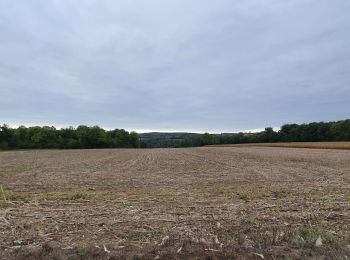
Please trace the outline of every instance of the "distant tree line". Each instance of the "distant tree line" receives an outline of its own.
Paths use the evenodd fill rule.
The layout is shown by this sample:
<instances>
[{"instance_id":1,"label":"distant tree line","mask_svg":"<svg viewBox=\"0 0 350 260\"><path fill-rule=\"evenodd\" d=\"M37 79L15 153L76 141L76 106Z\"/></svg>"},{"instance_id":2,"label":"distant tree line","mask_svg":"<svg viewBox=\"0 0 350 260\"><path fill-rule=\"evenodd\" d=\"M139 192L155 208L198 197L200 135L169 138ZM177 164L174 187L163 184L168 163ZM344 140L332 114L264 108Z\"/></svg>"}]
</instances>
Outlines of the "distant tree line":
<instances>
[{"instance_id":1,"label":"distant tree line","mask_svg":"<svg viewBox=\"0 0 350 260\"><path fill-rule=\"evenodd\" d=\"M270 127L265 128L265 130L257 133L237 133L215 134L203 133L205 134L182 133L180 138L170 133L157 133L154 138L149 138L150 132L146 140L142 140L142 134L139 135L135 132L128 132L123 129L105 130L97 126L90 127L86 126L73 127L58 129L49 126L39 127L40 126L29 127L21 126L17 128L11 128L5 124L0 127L0 149L53 149L102 148L133 148L192 147L216 144L266 143L267 142L302 142L325 141L350 141L350 120L344 120L335 122L323 122L304 124L286 124L281 127L279 131L275 131Z\"/></svg>"},{"instance_id":2,"label":"distant tree line","mask_svg":"<svg viewBox=\"0 0 350 260\"><path fill-rule=\"evenodd\" d=\"M211 134L207 133L188 137L183 140L174 140L162 139L148 140L141 143L141 147L188 147L209 145L216 144L230 144L253 143L285 142L299 142L334 141L350 141L350 120L341 120L343 121L331 122L323 122L304 124L286 124L281 127L279 131L274 131L272 127L268 127L263 131L255 133L242 133Z\"/></svg>"},{"instance_id":3,"label":"distant tree line","mask_svg":"<svg viewBox=\"0 0 350 260\"><path fill-rule=\"evenodd\" d=\"M205 145L205 144L201 142L201 133L194 137L192 135L183 139L174 139L160 138L145 140L141 140L140 143L140 148L173 148L190 147L194 147L201 146Z\"/></svg>"},{"instance_id":4,"label":"distant tree line","mask_svg":"<svg viewBox=\"0 0 350 260\"><path fill-rule=\"evenodd\" d=\"M45 126L41 127L39 126L29 127L21 126L17 128L11 128L5 124L0 127L0 149L4 150L7 149L67 149L90 148L135 148L139 147L139 141L137 133L125 131L124 129L116 129L107 131L97 126L90 127L82 125L75 128L71 127L67 128L57 129L54 127Z\"/></svg>"}]
</instances>

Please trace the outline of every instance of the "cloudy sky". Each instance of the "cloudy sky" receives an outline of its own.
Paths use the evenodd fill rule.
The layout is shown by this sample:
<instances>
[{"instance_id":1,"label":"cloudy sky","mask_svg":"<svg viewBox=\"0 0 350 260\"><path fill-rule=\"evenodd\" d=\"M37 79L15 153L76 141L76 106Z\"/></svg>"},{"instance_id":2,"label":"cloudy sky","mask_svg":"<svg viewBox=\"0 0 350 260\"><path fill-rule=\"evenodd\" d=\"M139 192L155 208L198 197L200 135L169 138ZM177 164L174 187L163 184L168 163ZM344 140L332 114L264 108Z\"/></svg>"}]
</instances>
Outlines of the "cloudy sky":
<instances>
[{"instance_id":1,"label":"cloudy sky","mask_svg":"<svg viewBox=\"0 0 350 260\"><path fill-rule=\"evenodd\" d=\"M350 0L344 0L162 0L36 0L26 1L0 0L0 122L16 126L21 124L32 125L76 126L81 124L96 125L106 128L121 128L143 131L151 130L172 131L201 131L222 132L261 128L267 126L279 126L283 123L340 120L350 117Z\"/></svg>"}]
</instances>

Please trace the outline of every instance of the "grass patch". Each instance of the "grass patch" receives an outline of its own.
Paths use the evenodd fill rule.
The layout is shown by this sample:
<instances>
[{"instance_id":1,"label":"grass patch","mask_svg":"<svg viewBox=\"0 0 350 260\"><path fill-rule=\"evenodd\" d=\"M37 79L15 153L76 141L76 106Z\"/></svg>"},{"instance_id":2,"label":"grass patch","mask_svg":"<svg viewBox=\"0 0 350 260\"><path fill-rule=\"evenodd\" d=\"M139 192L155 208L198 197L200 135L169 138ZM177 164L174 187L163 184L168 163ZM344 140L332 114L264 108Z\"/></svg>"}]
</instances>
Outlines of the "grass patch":
<instances>
[{"instance_id":1,"label":"grass patch","mask_svg":"<svg viewBox=\"0 0 350 260\"><path fill-rule=\"evenodd\" d=\"M346 202L350 202L350 193L346 194L344 194L344 199Z\"/></svg>"},{"instance_id":2,"label":"grass patch","mask_svg":"<svg viewBox=\"0 0 350 260\"><path fill-rule=\"evenodd\" d=\"M242 193L238 193L239 198L244 201L246 202L249 201L249 197L247 193L241 192Z\"/></svg>"},{"instance_id":3,"label":"grass patch","mask_svg":"<svg viewBox=\"0 0 350 260\"><path fill-rule=\"evenodd\" d=\"M1 190L0 191L0 201L24 201L28 199L26 195L16 192L15 192L8 190L3 189Z\"/></svg>"},{"instance_id":4,"label":"grass patch","mask_svg":"<svg viewBox=\"0 0 350 260\"><path fill-rule=\"evenodd\" d=\"M88 254L88 252L84 249L77 248L75 254L76 252L77 256L82 257L86 257Z\"/></svg>"},{"instance_id":5,"label":"grass patch","mask_svg":"<svg viewBox=\"0 0 350 260\"><path fill-rule=\"evenodd\" d=\"M129 232L127 236L127 239L131 241L152 241L160 239L162 234L160 230L134 230L130 232Z\"/></svg>"},{"instance_id":6,"label":"grass patch","mask_svg":"<svg viewBox=\"0 0 350 260\"><path fill-rule=\"evenodd\" d=\"M15 167L8 166L6 167L0 167L0 174L14 174L18 172L19 172L20 169L19 169Z\"/></svg>"},{"instance_id":7,"label":"grass patch","mask_svg":"<svg viewBox=\"0 0 350 260\"><path fill-rule=\"evenodd\" d=\"M113 200L117 198L116 194L114 194L111 192L105 192L85 191L70 191L66 192L57 192L41 194L36 197L39 200L83 200L96 199Z\"/></svg>"},{"instance_id":8,"label":"grass patch","mask_svg":"<svg viewBox=\"0 0 350 260\"><path fill-rule=\"evenodd\" d=\"M245 224L251 227L258 227L259 225L257 220L253 219L246 219L248 220L243 220L244 224Z\"/></svg>"},{"instance_id":9,"label":"grass patch","mask_svg":"<svg viewBox=\"0 0 350 260\"><path fill-rule=\"evenodd\" d=\"M298 245L302 245L303 246L312 248L315 247L315 243L318 238L321 237L323 245L327 245L333 248L340 248L341 244L340 240L335 237L325 230L321 228L317 227L304 227L306 226L298 228L295 232L295 239Z\"/></svg>"},{"instance_id":10,"label":"grass patch","mask_svg":"<svg viewBox=\"0 0 350 260\"><path fill-rule=\"evenodd\" d=\"M120 199L120 195L109 191L75 191L59 192L55 192L36 194L25 194L16 192L9 190L4 189L0 190L0 201L23 201L36 200L40 201L45 200L58 201L73 200L71 201L78 200L105 200L112 201Z\"/></svg>"},{"instance_id":11,"label":"grass patch","mask_svg":"<svg viewBox=\"0 0 350 260\"><path fill-rule=\"evenodd\" d=\"M265 197L270 195L274 190L269 183L263 184L253 184L255 185L244 183L225 183L219 182L221 183L213 184L212 186L205 190L205 198L212 198L223 197L231 199L236 199L238 194L239 199L246 201Z\"/></svg>"}]
</instances>

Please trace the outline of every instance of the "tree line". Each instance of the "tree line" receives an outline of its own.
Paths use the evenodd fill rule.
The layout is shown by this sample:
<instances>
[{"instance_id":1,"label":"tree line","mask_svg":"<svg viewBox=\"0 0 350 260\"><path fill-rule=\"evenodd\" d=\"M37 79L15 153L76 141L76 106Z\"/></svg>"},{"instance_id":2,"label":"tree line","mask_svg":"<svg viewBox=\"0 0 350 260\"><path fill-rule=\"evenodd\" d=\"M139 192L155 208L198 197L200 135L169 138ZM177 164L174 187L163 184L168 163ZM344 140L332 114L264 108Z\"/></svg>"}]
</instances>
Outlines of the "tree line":
<instances>
[{"instance_id":1,"label":"tree line","mask_svg":"<svg viewBox=\"0 0 350 260\"><path fill-rule=\"evenodd\" d=\"M152 148L157 147L189 147L219 144L231 144L254 143L286 142L305 142L328 141L350 141L350 119L333 122L317 122L306 124L286 124L281 127L279 131L274 131L272 127L268 127L263 131L255 133L243 133L209 134L210 133L199 134L194 136L192 135L182 140L161 139L149 140L140 143L142 147L148 147Z\"/></svg>"},{"instance_id":2,"label":"tree line","mask_svg":"<svg viewBox=\"0 0 350 260\"><path fill-rule=\"evenodd\" d=\"M218 144L230 144L253 143L289 142L302 142L337 141L350 141L350 119L333 122L315 122L307 124L285 124L278 131L274 131L272 127L268 127L263 131L255 133L239 133L215 135L206 133L202 137L201 145Z\"/></svg>"},{"instance_id":3,"label":"tree line","mask_svg":"<svg viewBox=\"0 0 350 260\"><path fill-rule=\"evenodd\" d=\"M0 149L4 150L7 149L67 149L90 148L135 148L139 147L139 141L137 133L125 131L124 129L116 129L107 131L97 126L90 127L82 125L75 128L71 127L67 128L57 129L55 127L45 126L42 127L38 126L29 127L21 126L17 128L11 128L5 124L0 127Z\"/></svg>"},{"instance_id":4,"label":"tree line","mask_svg":"<svg viewBox=\"0 0 350 260\"><path fill-rule=\"evenodd\" d=\"M72 127L59 129L47 126L40 127L40 126L29 127L21 126L17 128L11 128L5 124L0 127L0 149L4 150L9 149L55 149L100 148L145 148L168 147L192 147L216 144L266 143L267 142L302 142L325 141L350 141L350 119L333 122L317 122L306 124L285 124L277 131L270 127L268 127L263 131L255 133L243 133L209 134L210 133L198 134L189 133L180 139L175 140L167 137L162 138L161 135L154 139L142 140L136 132L128 132L123 129L105 130L97 126L90 127L82 125L75 128ZM163 133L165 137L168 134Z\"/></svg>"}]
</instances>

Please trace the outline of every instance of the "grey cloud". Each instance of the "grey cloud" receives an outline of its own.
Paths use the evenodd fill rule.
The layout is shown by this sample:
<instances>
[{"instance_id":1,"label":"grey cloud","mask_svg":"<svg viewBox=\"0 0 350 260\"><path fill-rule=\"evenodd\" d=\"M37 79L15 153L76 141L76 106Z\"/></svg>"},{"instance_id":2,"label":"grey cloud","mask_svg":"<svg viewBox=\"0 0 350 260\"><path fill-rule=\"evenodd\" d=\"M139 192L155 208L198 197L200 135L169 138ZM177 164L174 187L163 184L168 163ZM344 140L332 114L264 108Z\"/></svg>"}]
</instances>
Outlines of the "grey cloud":
<instances>
[{"instance_id":1,"label":"grey cloud","mask_svg":"<svg viewBox=\"0 0 350 260\"><path fill-rule=\"evenodd\" d=\"M0 2L0 121L15 124L19 123L64 125L97 124L103 127L121 127L130 129L188 130L227 131L260 128L270 125L275 126L290 122L303 122L349 118L350 75L350 33L350 3L346 0L307 0L279 1L273 0L221 1L181 1L177 0L123 1L102 0L74 1L37 0L21 2L6 0Z\"/></svg>"}]
</instances>

